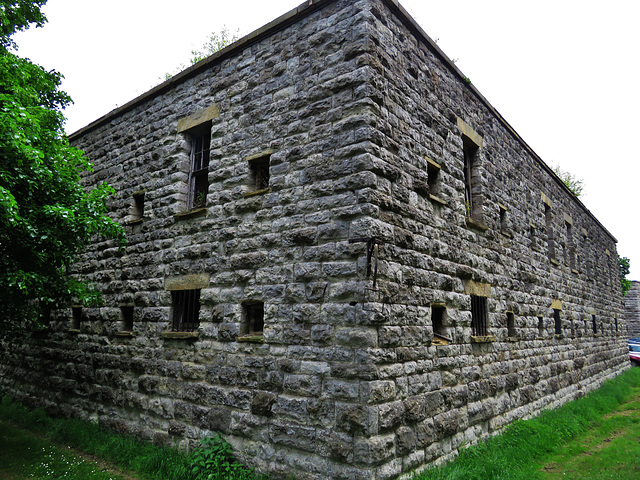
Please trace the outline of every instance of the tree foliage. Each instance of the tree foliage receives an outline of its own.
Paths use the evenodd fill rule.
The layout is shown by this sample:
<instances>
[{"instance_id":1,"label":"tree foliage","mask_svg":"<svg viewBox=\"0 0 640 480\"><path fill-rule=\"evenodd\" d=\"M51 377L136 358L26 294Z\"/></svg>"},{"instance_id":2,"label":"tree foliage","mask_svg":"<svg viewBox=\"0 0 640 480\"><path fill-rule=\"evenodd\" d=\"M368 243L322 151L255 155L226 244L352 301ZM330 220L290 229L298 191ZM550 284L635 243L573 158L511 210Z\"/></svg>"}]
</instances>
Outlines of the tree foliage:
<instances>
[{"instance_id":1,"label":"tree foliage","mask_svg":"<svg viewBox=\"0 0 640 480\"><path fill-rule=\"evenodd\" d=\"M631 281L625 278L630 272L630 260L625 257L620 257L618 254L618 261L620 270L620 274L621 286L623 295L625 295L631 287Z\"/></svg>"},{"instance_id":2,"label":"tree foliage","mask_svg":"<svg viewBox=\"0 0 640 480\"><path fill-rule=\"evenodd\" d=\"M560 168L558 165L552 168L554 172L562 181L575 196L578 197L582 194L584 187L584 181L580 179L573 174Z\"/></svg>"},{"instance_id":3,"label":"tree foliage","mask_svg":"<svg viewBox=\"0 0 640 480\"><path fill-rule=\"evenodd\" d=\"M106 201L115 191L105 184L86 192L80 184L80 174L92 167L80 150L70 146L63 130L64 117L61 112L71 99L59 89L61 74L47 70L11 52L11 34L27 27L30 21L40 25L45 19L38 9L45 2L1 1L2 45L0 49L0 325L3 337L22 324L35 321L43 310L55 305L68 305L72 300L82 303L98 301L98 293L68 274L68 267L91 239L98 234L124 242L124 231L106 215Z\"/></svg>"},{"instance_id":4,"label":"tree foliage","mask_svg":"<svg viewBox=\"0 0 640 480\"><path fill-rule=\"evenodd\" d=\"M230 45L239 39L239 31L237 29L233 34L225 24L219 32L212 32L209 38L199 49L191 51L191 57L188 64L193 65ZM174 69L174 73L169 73L165 74L165 80L167 80L188 67L189 66L183 63Z\"/></svg>"}]
</instances>

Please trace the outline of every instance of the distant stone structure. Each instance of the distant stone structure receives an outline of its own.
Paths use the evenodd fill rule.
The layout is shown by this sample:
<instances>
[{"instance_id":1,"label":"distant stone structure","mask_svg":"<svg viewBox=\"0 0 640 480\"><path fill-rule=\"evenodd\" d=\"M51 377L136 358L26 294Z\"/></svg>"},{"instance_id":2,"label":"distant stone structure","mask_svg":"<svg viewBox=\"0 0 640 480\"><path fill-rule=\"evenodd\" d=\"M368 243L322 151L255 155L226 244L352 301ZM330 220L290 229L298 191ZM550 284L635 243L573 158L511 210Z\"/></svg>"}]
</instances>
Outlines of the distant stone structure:
<instances>
[{"instance_id":1,"label":"distant stone structure","mask_svg":"<svg viewBox=\"0 0 640 480\"><path fill-rule=\"evenodd\" d=\"M629 367L615 239L562 183L395 0L320 0L306 3L70 136L96 166L84 179L88 187L107 180L119 191L110 211L128 230L128 246L122 252L110 241L96 240L72 272L99 287L106 303L100 309L77 305L54 313L51 324L1 362L0 391L61 414L87 418L118 431L134 433L155 442L191 446L201 437L220 431L245 462L273 475L299 479L386 480L450 457L463 447L501 430L508 423L574 399Z\"/></svg>"},{"instance_id":2,"label":"distant stone structure","mask_svg":"<svg viewBox=\"0 0 640 480\"><path fill-rule=\"evenodd\" d=\"M629 338L640 338L640 281L632 281L631 287L624 298L625 310L625 317L629 332L628 333Z\"/></svg>"}]
</instances>

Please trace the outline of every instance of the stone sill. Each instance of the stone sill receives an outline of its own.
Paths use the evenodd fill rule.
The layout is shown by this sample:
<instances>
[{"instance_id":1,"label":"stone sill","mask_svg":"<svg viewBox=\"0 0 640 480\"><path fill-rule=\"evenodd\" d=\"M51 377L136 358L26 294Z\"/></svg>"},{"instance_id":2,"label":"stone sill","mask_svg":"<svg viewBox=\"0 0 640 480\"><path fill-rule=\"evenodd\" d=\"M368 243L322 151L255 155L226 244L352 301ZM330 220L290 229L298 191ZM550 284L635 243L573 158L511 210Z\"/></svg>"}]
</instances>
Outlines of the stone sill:
<instances>
[{"instance_id":1,"label":"stone sill","mask_svg":"<svg viewBox=\"0 0 640 480\"><path fill-rule=\"evenodd\" d=\"M487 335L485 336L472 336L471 338L471 342L474 343L490 343L495 342L495 337L492 335Z\"/></svg>"},{"instance_id":2,"label":"stone sill","mask_svg":"<svg viewBox=\"0 0 640 480\"><path fill-rule=\"evenodd\" d=\"M513 237L513 236L510 232L501 230L500 233L504 236L512 239Z\"/></svg>"},{"instance_id":3,"label":"stone sill","mask_svg":"<svg viewBox=\"0 0 640 480\"><path fill-rule=\"evenodd\" d=\"M201 208L196 208L183 212L178 213L173 216L176 221L183 220L193 218L201 216L205 216L208 210L206 207L199 207Z\"/></svg>"},{"instance_id":4,"label":"stone sill","mask_svg":"<svg viewBox=\"0 0 640 480\"><path fill-rule=\"evenodd\" d=\"M557 340L561 340L565 338L565 335L563 334L554 334L554 338Z\"/></svg>"},{"instance_id":5,"label":"stone sill","mask_svg":"<svg viewBox=\"0 0 640 480\"><path fill-rule=\"evenodd\" d=\"M129 331L119 331L115 332L115 334L116 337L133 337L135 336L133 332Z\"/></svg>"},{"instance_id":6,"label":"stone sill","mask_svg":"<svg viewBox=\"0 0 640 480\"><path fill-rule=\"evenodd\" d=\"M70 328L69 330L68 328L68 333L73 334L78 334L80 333L80 329L78 329Z\"/></svg>"},{"instance_id":7,"label":"stone sill","mask_svg":"<svg viewBox=\"0 0 640 480\"><path fill-rule=\"evenodd\" d=\"M517 337L510 336L506 338L507 343L508 342L510 342L514 343L519 341L520 339Z\"/></svg>"},{"instance_id":8,"label":"stone sill","mask_svg":"<svg viewBox=\"0 0 640 480\"><path fill-rule=\"evenodd\" d=\"M143 219L141 218L139 218L139 219L127 221L123 224L126 226L133 226L138 225L143 223Z\"/></svg>"},{"instance_id":9,"label":"stone sill","mask_svg":"<svg viewBox=\"0 0 640 480\"><path fill-rule=\"evenodd\" d=\"M579 274L580 273L579 271L575 269L571 269L571 272L575 274Z\"/></svg>"},{"instance_id":10,"label":"stone sill","mask_svg":"<svg viewBox=\"0 0 640 480\"><path fill-rule=\"evenodd\" d=\"M489 227L478 221L468 216L466 218L466 224L471 227L475 228L484 232L488 230Z\"/></svg>"},{"instance_id":11,"label":"stone sill","mask_svg":"<svg viewBox=\"0 0 640 480\"><path fill-rule=\"evenodd\" d=\"M244 193L244 197L250 197L265 194L270 192L271 190L268 186L267 188L249 192Z\"/></svg>"},{"instance_id":12,"label":"stone sill","mask_svg":"<svg viewBox=\"0 0 640 480\"><path fill-rule=\"evenodd\" d=\"M553 258L551 258L549 259L551 264L556 266L560 266L561 265L560 262L559 262L555 259Z\"/></svg>"},{"instance_id":13,"label":"stone sill","mask_svg":"<svg viewBox=\"0 0 640 480\"><path fill-rule=\"evenodd\" d=\"M237 342L254 343L264 343L264 338L263 333L257 333L253 334L247 335L237 337Z\"/></svg>"},{"instance_id":14,"label":"stone sill","mask_svg":"<svg viewBox=\"0 0 640 480\"><path fill-rule=\"evenodd\" d=\"M454 342L453 341L453 340L443 335L437 334L439 333L434 333L433 339L432 341L432 345L439 346L444 346L449 345Z\"/></svg>"},{"instance_id":15,"label":"stone sill","mask_svg":"<svg viewBox=\"0 0 640 480\"><path fill-rule=\"evenodd\" d=\"M198 332L175 332L162 332L161 336L163 339L174 340L189 340L196 339L200 336Z\"/></svg>"},{"instance_id":16,"label":"stone sill","mask_svg":"<svg viewBox=\"0 0 640 480\"><path fill-rule=\"evenodd\" d=\"M444 200L432 194L428 194L428 198L435 203L439 204L443 206L447 205L447 202Z\"/></svg>"}]
</instances>

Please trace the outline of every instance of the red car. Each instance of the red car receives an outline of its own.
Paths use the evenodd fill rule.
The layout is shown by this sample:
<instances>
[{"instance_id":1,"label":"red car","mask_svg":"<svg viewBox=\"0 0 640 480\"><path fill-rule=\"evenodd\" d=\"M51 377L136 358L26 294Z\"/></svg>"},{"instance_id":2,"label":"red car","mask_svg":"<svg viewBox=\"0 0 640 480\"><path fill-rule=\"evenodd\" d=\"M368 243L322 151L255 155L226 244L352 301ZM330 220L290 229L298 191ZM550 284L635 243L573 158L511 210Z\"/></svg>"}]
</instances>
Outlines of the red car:
<instances>
[{"instance_id":1,"label":"red car","mask_svg":"<svg viewBox=\"0 0 640 480\"><path fill-rule=\"evenodd\" d=\"M636 366L640 366L640 338L635 338L628 341L629 350L629 354L632 365Z\"/></svg>"}]
</instances>

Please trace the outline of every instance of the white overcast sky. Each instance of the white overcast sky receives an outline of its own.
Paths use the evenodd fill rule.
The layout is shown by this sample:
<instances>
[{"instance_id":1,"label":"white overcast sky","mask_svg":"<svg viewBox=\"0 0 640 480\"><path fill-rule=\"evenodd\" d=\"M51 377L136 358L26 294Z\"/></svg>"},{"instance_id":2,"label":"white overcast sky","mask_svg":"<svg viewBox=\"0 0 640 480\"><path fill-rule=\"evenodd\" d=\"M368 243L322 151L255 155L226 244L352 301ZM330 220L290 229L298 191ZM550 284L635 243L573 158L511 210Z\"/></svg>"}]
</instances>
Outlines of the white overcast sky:
<instances>
[{"instance_id":1,"label":"white overcast sky","mask_svg":"<svg viewBox=\"0 0 640 480\"><path fill-rule=\"evenodd\" d=\"M543 160L575 174L586 182L582 201L618 240L618 253L631 259L631 279L640 280L640 202L637 195L640 188L640 91L637 86L640 79L640 0L549 0L527 1L501 0L405 0L400 2L433 39ZM49 21L43 29L31 29L15 36L20 54L49 69L54 69L66 76L62 87L76 102L66 110L69 134L148 90L181 63L187 63L191 50L199 48L213 31L220 31L224 25L245 35L300 4L302 0L180 0L49 0L43 10Z\"/></svg>"}]
</instances>

